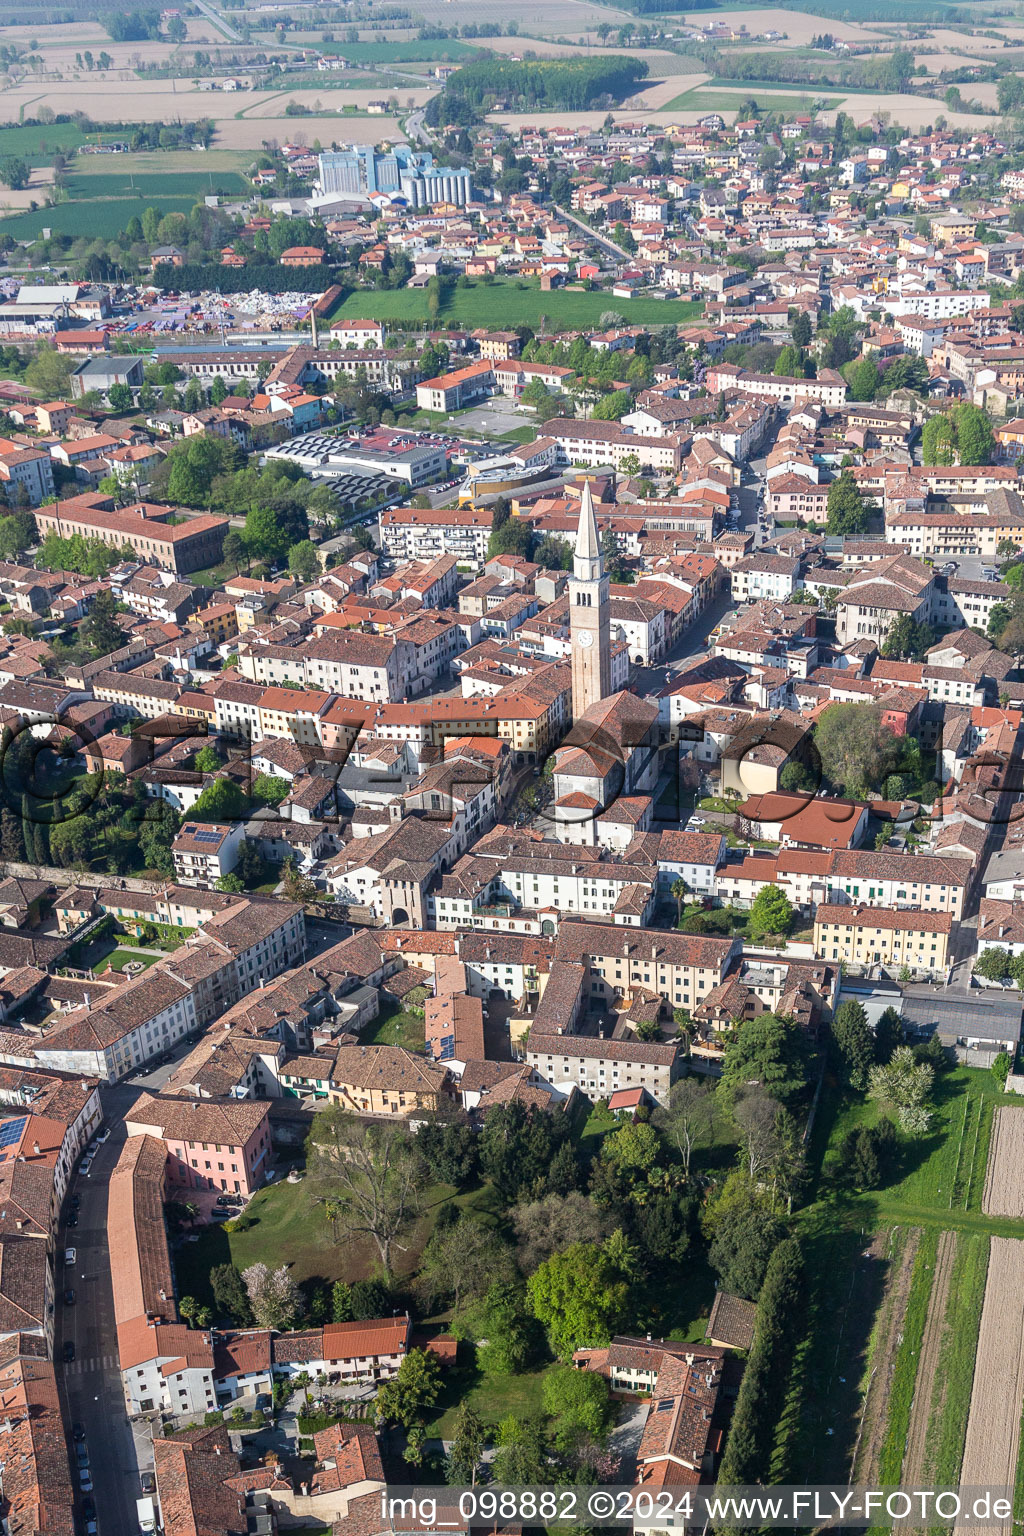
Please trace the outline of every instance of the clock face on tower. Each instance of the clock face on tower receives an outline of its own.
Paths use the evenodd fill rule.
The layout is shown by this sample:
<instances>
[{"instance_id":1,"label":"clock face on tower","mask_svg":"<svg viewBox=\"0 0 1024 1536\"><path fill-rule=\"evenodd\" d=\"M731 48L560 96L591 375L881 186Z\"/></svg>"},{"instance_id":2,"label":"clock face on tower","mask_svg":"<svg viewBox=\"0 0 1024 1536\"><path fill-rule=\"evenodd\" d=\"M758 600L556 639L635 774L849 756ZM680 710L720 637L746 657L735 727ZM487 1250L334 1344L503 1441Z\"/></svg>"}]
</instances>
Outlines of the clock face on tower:
<instances>
[{"instance_id":1,"label":"clock face on tower","mask_svg":"<svg viewBox=\"0 0 1024 1536\"><path fill-rule=\"evenodd\" d=\"M584 630L579 633L576 638L579 645L584 648L589 648L593 642L593 636L591 632Z\"/></svg>"}]
</instances>

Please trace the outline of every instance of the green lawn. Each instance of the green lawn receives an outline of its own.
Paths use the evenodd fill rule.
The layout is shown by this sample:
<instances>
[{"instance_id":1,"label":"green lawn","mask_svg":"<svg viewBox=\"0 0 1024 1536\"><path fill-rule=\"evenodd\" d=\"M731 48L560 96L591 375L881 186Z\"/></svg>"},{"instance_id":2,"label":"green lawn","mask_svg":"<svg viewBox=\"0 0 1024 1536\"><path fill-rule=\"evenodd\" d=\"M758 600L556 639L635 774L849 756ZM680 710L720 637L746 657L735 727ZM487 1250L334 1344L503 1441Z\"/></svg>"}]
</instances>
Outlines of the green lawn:
<instances>
[{"instance_id":1,"label":"green lawn","mask_svg":"<svg viewBox=\"0 0 1024 1536\"><path fill-rule=\"evenodd\" d=\"M418 1055L423 1055L425 1043L425 1023L423 1017L400 1009L382 1009L381 1014L370 1026L360 1032L360 1044L398 1045Z\"/></svg>"},{"instance_id":2,"label":"green lawn","mask_svg":"<svg viewBox=\"0 0 1024 1536\"><path fill-rule=\"evenodd\" d=\"M574 329L598 324L601 314L612 309L624 315L630 323L677 325L690 323L701 314L701 303L645 298L619 299L606 292L564 291L542 292L538 284L492 283L471 283L467 288L454 288L440 314L439 321L466 327L490 325L538 325L542 315L553 329ZM336 314L382 320L395 324L425 322L430 318L426 289L377 290L363 288L349 295Z\"/></svg>"},{"instance_id":3,"label":"green lawn","mask_svg":"<svg viewBox=\"0 0 1024 1536\"><path fill-rule=\"evenodd\" d=\"M446 1372L441 1396L425 1428L429 1437L450 1438L453 1431L456 1411L462 1402L468 1402L487 1424L495 1425L509 1413L522 1418L543 1417L542 1396L543 1380L550 1366L511 1377L485 1376L475 1362L475 1347L471 1344L461 1343L459 1349L460 1359L468 1361Z\"/></svg>"},{"instance_id":4,"label":"green lawn","mask_svg":"<svg viewBox=\"0 0 1024 1536\"><path fill-rule=\"evenodd\" d=\"M95 963L92 968L94 974L100 975L107 970L122 972L128 963L139 962L145 969L153 965L160 957L156 955L143 953L129 948L122 948L118 947Z\"/></svg>"},{"instance_id":5,"label":"green lawn","mask_svg":"<svg viewBox=\"0 0 1024 1536\"><path fill-rule=\"evenodd\" d=\"M585 1119L579 1132L579 1146L582 1153L589 1158L598 1151L605 1135L618 1128L621 1123L613 1112L609 1110L606 1103L599 1102L593 1106Z\"/></svg>"},{"instance_id":6,"label":"green lawn","mask_svg":"<svg viewBox=\"0 0 1024 1536\"><path fill-rule=\"evenodd\" d=\"M294 1184L282 1178L260 1189L249 1202L244 1213L256 1220L246 1231L225 1232L217 1223L201 1229L195 1242L185 1240L175 1250L174 1259L180 1295L191 1295L205 1303L213 1302L208 1279L212 1266L233 1262L240 1270L261 1261L275 1267L286 1264L297 1283L312 1278L354 1281L379 1274L377 1250L371 1241L335 1241L329 1225L307 1179ZM422 1213L395 1265L400 1278L414 1273L443 1206L453 1200L460 1207L474 1211L484 1222L498 1222L501 1204L489 1182L457 1195L450 1185L432 1185L424 1194Z\"/></svg>"},{"instance_id":7,"label":"green lawn","mask_svg":"<svg viewBox=\"0 0 1024 1536\"><path fill-rule=\"evenodd\" d=\"M861 1199L888 1217L918 1221L921 1211L931 1212L931 1219L941 1225L958 1226L957 1213L980 1212L993 1106L1002 1098L996 1081L990 1072L964 1067L941 1074L935 1082L935 1123L928 1135L904 1142L902 1175L891 1186ZM824 1168L826 1176L838 1169L839 1147L846 1133L860 1124L873 1124L879 1117L878 1107L870 1100L858 1099L847 1103L833 1119ZM989 1230L998 1230L1000 1218L979 1218Z\"/></svg>"}]
</instances>

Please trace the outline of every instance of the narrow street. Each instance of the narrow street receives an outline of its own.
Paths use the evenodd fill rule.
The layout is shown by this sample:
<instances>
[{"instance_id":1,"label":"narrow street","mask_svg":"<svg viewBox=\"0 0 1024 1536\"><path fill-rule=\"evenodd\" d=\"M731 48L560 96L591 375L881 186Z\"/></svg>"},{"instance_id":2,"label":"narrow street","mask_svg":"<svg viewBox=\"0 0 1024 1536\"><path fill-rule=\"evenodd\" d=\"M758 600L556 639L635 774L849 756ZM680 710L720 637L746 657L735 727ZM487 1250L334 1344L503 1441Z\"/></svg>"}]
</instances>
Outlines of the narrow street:
<instances>
[{"instance_id":1,"label":"narrow street","mask_svg":"<svg viewBox=\"0 0 1024 1536\"><path fill-rule=\"evenodd\" d=\"M76 1176L68 1193L80 1196L77 1227L60 1227L55 1257L55 1359L68 1424L83 1424L93 1486L90 1496L96 1508L101 1536L122 1536L137 1529L136 1501L141 1492L135 1435L125 1416L115 1331L112 1280L106 1236L107 1182L126 1138L122 1114L138 1094L130 1089L103 1090L109 1140L97 1150L89 1177ZM75 1361L62 1364L63 1345L68 1339L75 1344ZM65 1307L62 1296L68 1287L76 1291L76 1304ZM77 1258L73 1265L63 1264L65 1248L75 1247ZM76 1504L81 1510L82 1498L75 1469Z\"/></svg>"}]
</instances>

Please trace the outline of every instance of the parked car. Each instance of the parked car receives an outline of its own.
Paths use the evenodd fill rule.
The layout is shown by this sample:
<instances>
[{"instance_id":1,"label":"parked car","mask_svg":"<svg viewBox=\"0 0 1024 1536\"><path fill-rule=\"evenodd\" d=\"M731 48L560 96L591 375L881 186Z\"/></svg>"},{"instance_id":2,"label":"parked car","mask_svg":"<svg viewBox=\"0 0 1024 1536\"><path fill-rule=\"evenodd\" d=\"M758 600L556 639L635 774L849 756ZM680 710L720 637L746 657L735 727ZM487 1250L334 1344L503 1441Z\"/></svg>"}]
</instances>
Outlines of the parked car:
<instances>
[{"instance_id":1,"label":"parked car","mask_svg":"<svg viewBox=\"0 0 1024 1536\"><path fill-rule=\"evenodd\" d=\"M75 1343L71 1340L65 1340L63 1347L63 1360L67 1363L74 1361L75 1357Z\"/></svg>"},{"instance_id":2,"label":"parked car","mask_svg":"<svg viewBox=\"0 0 1024 1536\"><path fill-rule=\"evenodd\" d=\"M71 1196L70 1205L71 1209L77 1211L80 1205L80 1195L76 1193Z\"/></svg>"},{"instance_id":3,"label":"parked car","mask_svg":"<svg viewBox=\"0 0 1024 1536\"><path fill-rule=\"evenodd\" d=\"M76 1451L76 1460L78 1467L87 1467L89 1464L89 1454L85 1444L79 1444Z\"/></svg>"},{"instance_id":4,"label":"parked car","mask_svg":"<svg viewBox=\"0 0 1024 1536\"><path fill-rule=\"evenodd\" d=\"M68 1215L66 1222L67 1227L72 1228L76 1227L78 1223L78 1216L77 1212L73 1211Z\"/></svg>"},{"instance_id":5,"label":"parked car","mask_svg":"<svg viewBox=\"0 0 1024 1536\"><path fill-rule=\"evenodd\" d=\"M75 1305L76 1298L76 1294L73 1288L67 1288L64 1293L64 1304L67 1306L71 1306Z\"/></svg>"},{"instance_id":6,"label":"parked car","mask_svg":"<svg viewBox=\"0 0 1024 1536\"><path fill-rule=\"evenodd\" d=\"M84 1425L78 1421L72 1422L72 1436L74 1442L79 1443L85 1440L86 1433Z\"/></svg>"},{"instance_id":7,"label":"parked car","mask_svg":"<svg viewBox=\"0 0 1024 1536\"><path fill-rule=\"evenodd\" d=\"M90 1492L94 1489L90 1471L88 1467L79 1469L79 1486L83 1492Z\"/></svg>"},{"instance_id":8,"label":"parked car","mask_svg":"<svg viewBox=\"0 0 1024 1536\"><path fill-rule=\"evenodd\" d=\"M94 1520L96 1516L96 1510L94 1500L87 1497L82 1499L82 1512L85 1519L90 1520Z\"/></svg>"},{"instance_id":9,"label":"parked car","mask_svg":"<svg viewBox=\"0 0 1024 1536\"><path fill-rule=\"evenodd\" d=\"M65 1250L64 1259L65 1265L75 1265L77 1258L77 1251L75 1247L68 1247Z\"/></svg>"},{"instance_id":10,"label":"parked car","mask_svg":"<svg viewBox=\"0 0 1024 1536\"><path fill-rule=\"evenodd\" d=\"M104 1129L99 1132L96 1138L97 1144L104 1144L110 1138L110 1129L105 1127Z\"/></svg>"}]
</instances>

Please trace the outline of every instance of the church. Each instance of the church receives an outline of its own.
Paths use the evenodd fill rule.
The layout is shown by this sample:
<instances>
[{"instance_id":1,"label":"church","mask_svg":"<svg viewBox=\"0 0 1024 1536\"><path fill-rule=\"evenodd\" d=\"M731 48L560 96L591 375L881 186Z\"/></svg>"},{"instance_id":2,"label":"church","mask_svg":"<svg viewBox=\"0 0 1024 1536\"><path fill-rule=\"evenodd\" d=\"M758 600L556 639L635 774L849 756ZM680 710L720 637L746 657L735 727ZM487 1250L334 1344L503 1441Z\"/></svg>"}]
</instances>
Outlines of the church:
<instances>
[{"instance_id":1,"label":"church","mask_svg":"<svg viewBox=\"0 0 1024 1536\"><path fill-rule=\"evenodd\" d=\"M568 583L571 646L573 726L555 755L553 812L559 840L581 843L617 842L650 825L651 797L658 778L658 708L654 702L625 691L611 693L611 654L610 583L604 568L589 481L583 488L572 575ZM630 825L620 827L616 806L627 812Z\"/></svg>"}]
</instances>

